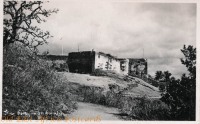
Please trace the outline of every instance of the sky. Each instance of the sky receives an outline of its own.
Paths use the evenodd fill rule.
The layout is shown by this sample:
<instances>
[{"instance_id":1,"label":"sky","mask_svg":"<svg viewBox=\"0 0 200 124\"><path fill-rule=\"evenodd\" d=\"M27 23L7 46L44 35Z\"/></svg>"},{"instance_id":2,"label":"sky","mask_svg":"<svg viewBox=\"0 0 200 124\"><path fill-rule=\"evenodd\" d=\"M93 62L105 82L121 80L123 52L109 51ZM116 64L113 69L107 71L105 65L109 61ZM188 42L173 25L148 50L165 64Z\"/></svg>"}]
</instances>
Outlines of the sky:
<instances>
[{"instance_id":1,"label":"sky","mask_svg":"<svg viewBox=\"0 0 200 124\"><path fill-rule=\"evenodd\" d=\"M69 52L74 52L78 51L78 45L80 51L90 51L93 49L96 51L101 51L122 58L148 58L148 73L154 77L156 71L160 70L164 71L168 70L174 76L178 78L184 73L188 73L185 66L181 64L180 59L184 57L179 49L182 49L184 44L196 46L196 4L190 3L142 3L126 2L102 1L98 0L90 1L83 0L81 1L51 1L42 7L49 9L58 8L59 12L48 17L46 22L39 26L44 30L48 30L54 37L47 40L49 41L48 45L44 45L38 48L42 52L48 50L50 54L61 55L63 50L64 55L68 55Z\"/></svg>"}]
</instances>

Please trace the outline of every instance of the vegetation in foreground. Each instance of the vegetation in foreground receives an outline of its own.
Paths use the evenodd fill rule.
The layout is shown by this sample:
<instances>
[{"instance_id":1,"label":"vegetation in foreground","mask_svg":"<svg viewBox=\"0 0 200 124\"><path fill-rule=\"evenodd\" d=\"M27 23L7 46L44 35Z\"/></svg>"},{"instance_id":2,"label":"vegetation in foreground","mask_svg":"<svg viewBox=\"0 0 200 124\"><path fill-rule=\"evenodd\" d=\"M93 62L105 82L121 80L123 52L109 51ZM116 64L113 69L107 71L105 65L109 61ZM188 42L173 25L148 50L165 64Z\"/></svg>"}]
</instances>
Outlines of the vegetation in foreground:
<instances>
[{"instance_id":1,"label":"vegetation in foreground","mask_svg":"<svg viewBox=\"0 0 200 124\"><path fill-rule=\"evenodd\" d=\"M38 117L33 114L39 112L47 113L48 112L49 114L44 114L44 116L53 117L61 117L65 113L71 113L76 107L76 103L69 91L69 86L66 82L62 81L60 77L51 69L45 61L39 59L35 56L27 49L20 45L14 44L16 45L10 45L8 50L4 56L3 79L3 103L2 101L3 109L3 115L6 116L11 115L15 117L20 116L26 116L30 117L34 119L38 119ZM61 113L59 115L51 114L55 112Z\"/></svg>"},{"instance_id":2,"label":"vegetation in foreground","mask_svg":"<svg viewBox=\"0 0 200 124\"><path fill-rule=\"evenodd\" d=\"M170 115L172 120L195 120L196 102L196 48L190 45L186 46L185 44L181 50L182 54L183 52L184 58L181 59L181 63L186 67L189 73L188 75L184 74L182 74L181 79L177 79L168 71L157 71L155 74L154 82L150 83L153 85L159 88L162 93L162 97L161 100L167 104L170 108Z\"/></svg>"},{"instance_id":3,"label":"vegetation in foreground","mask_svg":"<svg viewBox=\"0 0 200 124\"><path fill-rule=\"evenodd\" d=\"M103 105L110 107L114 107L119 109L121 114L117 115L121 118L127 120L168 120L170 119L169 114L169 106L160 100L158 99L150 99L144 96L144 97L125 96L116 90L113 90L112 87L116 87L114 85L110 86L110 90L106 91L105 90L104 88L92 86L84 86L76 84L78 86L74 86L73 93L77 95L77 100L82 102L86 102Z\"/></svg>"},{"instance_id":4,"label":"vegetation in foreground","mask_svg":"<svg viewBox=\"0 0 200 124\"><path fill-rule=\"evenodd\" d=\"M52 117L54 118L61 117L63 113L70 113L77 107L71 96L68 85L62 81L60 77L50 68L46 62L37 58L37 54L38 52L37 47L46 43L48 38L52 37L48 31L44 31L38 27L40 23L45 22L48 17L52 14L58 12L58 9L48 10L43 8L44 2L40 1L4 1L4 9L3 32L3 88L2 115L5 116L11 115L11 119L15 119L19 116L23 117L24 116L29 117L33 119L38 119L39 115L43 116L47 116L47 120Z\"/></svg>"},{"instance_id":5,"label":"vegetation in foreground","mask_svg":"<svg viewBox=\"0 0 200 124\"><path fill-rule=\"evenodd\" d=\"M162 101L169 105L170 109L170 114L173 120L195 120L196 110L196 48L190 45L186 47L185 44L182 50L181 48L181 50L185 57L181 59L182 64L186 66L189 73L189 75L183 74L181 78L182 79L179 79L171 78L168 85L167 84L166 89L163 93Z\"/></svg>"}]
</instances>

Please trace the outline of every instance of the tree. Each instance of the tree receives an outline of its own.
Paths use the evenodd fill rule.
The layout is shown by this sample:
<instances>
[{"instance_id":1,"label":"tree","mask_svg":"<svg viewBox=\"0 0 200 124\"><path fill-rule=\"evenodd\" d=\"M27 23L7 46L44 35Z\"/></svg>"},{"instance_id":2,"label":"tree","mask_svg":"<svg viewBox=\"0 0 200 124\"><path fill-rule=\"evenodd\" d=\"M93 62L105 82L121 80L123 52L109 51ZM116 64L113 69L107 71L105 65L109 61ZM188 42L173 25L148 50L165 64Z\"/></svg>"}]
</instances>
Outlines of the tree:
<instances>
[{"instance_id":1,"label":"tree","mask_svg":"<svg viewBox=\"0 0 200 124\"><path fill-rule=\"evenodd\" d=\"M50 33L47 31L45 32L36 26L32 25L35 23L39 23L47 21L42 17L48 17L53 13L57 13L59 9L49 10L43 9L42 6L43 2L41 1L4 1L4 11L3 30L3 46L5 47L12 43L19 42L28 47L32 50L36 50L37 46L47 43L47 39L51 37Z\"/></svg>"},{"instance_id":2,"label":"tree","mask_svg":"<svg viewBox=\"0 0 200 124\"><path fill-rule=\"evenodd\" d=\"M189 45L187 48L184 44L183 50L182 48L181 50L185 57L181 59L182 64L184 64L187 68L189 72L189 76L186 76L186 74L183 74L180 80L178 79L177 81L175 78L171 78L168 87L167 85L166 93L162 96L161 100L168 104L170 107L171 117L175 120L195 120L195 116L196 96L196 49L195 47Z\"/></svg>"},{"instance_id":3,"label":"tree","mask_svg":"<svg viewBox=\"0 0 200 124\"><path fill-rule=\"evenodd\" d=\"M155 77L155 81L156 79L157 81L163 78L163 76L164 76L162 71L156 71Z\"/></svg>"},{"instance_id":4,"label":"tree","mask_svg":"<svg viewBox=\"0 0 200 124\"><path fill-rule=\"evenodd\" d=\"M168 82L170 80L170 76L173 75L168 71L163 71L165 72L160 71L156 71L155 76L155 80L159 81L160 80L164 80L162 81Z\"/></svg>"},{"instance_id":5,"label":"tree","mask_svg":"<svg viewBox=\"0 0 200 124\"><path fill-rule=\"evenodd\" d=\"M155 76L155 78L154 79L160 83L158 83L159 89L162 93L163 92L165 91L167 83L168 84L169 83L171 75L173 75L168 71L163 71L165 72L161 71L156 71Z\"/></svg>"},{"instance_id":6,"label":"tree","mask_svg":"<svg viewBox=\"0 0 200 124\"><path fill-rule=\"evenodd\" d=\"M172 74L168 71L164 71L163 73L163 77L164 81L163 79L164 82L160 82L159 85L159 89L161 92L165 92L166 88L166 87L170 81L171 76Z\"/></svg>"},{"instance_id":7,"label":"tree","mask_svg":"<svg viewBox=\"0 0 200 124\"><path fill-rule=\"evenodd\" d=\"M196 79L196 48L194 48L194 47L190 45L186 48L185 44L182 50L181 48L181 50L185 57L184 59L181 59L182 64L184 64L187 68L189 72L190 78Z\"/></svg>"},{"instance_id":8,"label":"tree","mask_svg":"<svg viewBox=\"0 0 200 124\"><path fill-rule=\"evenodd\" d=\"M164 71L164 78L166 82L169 82L170 80L170 78L172 74L168 71Z\"/></svg>"}]
</instances>

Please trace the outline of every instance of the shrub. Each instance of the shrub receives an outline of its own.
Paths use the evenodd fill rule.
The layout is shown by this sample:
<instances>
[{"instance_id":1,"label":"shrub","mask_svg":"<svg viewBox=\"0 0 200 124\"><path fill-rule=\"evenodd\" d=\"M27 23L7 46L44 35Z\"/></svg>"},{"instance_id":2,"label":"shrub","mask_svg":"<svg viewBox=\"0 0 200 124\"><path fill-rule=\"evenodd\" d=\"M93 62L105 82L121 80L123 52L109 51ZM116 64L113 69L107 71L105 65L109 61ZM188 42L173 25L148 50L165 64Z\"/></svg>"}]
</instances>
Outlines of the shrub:
<instances>
[{"instance_id":1,"label":"shrub","mask_svg":"<svg viewBox=\"0 0 200 124\"><path fill-rule=\"evenodd\" d=\"M116 79L121 81L125 81L128 80L123 78L127 78L125 76L121 75L118 73L114 71L110 70L109 70L96 69L90 74L93 76L105 76Z\"/></svg>"},{"instance_id":2,"label":"shrub","mask_svg":"<svg viewBox=\"0 0 200 124\"><path fill-rule=\"evenodd\" d=\"M96 76L108 76L108 73L105 71L101 69L95 69L92 73L91 75Z\"/></svg>"},{"instance_id":3,"label":"shrub","mask_svg":"<svg viewBox=\"0 0 200 124\"><path fill-rule=\"evenodd\" d=\"M69 113L73 111L76 107L76 103L75 103L73 98L69 92L68 85L63 81L61 79L48 65L44 60L40 60L30 51L24 47L18 44L10 45L9 49L4 52L4 56L3 79L3 103L2 101L3 109L3 115L12 115L16 117L19 115L19 112L27 112L29 117L33 117L31 113L38 111L41 112L50 112ZM35 115L33 119L38 119ZM51 117L55 117L55 115L50 115Z\"/></svg>"},{"instance_id":4,"label":"shrub","mask_svg":"<svg viewBox=\"0 0 200 124\"><path fill-rule=\"evenodd\" d=\"M128 98L124 98L124 102L122 103L120 108L121 112L128 115L128 119L145 120L169 120L170 118L169 109L167 105L159 100L151 100L144 97L137 98L127 97Z\"/></svg>"},{"instance_id":5,"label":"shrub","mask_svg":"<svg viewBox=\"0 0 200 124\"><path fill-rule=\"evenodd\" d=\"M89 86L80 86L79 89L78 93L79 97L82 97L82 101L85 102L95 103L103 105L105 105L105 94L103 92L103 88L99 87Z\"/></svg>"},{"instance_id":6,"label":"shrub","mask_svg":"<svg viewBox=\"0 0 200 124\"><path fill-rule=\"evenodd\" d=\"M138 120L169 120L170 118L169 107L163 102L158 99L149 99L145 97L135 97L125 96L119 92L115 92L115 90L112 90L112 87L110 90L106 90L102 88L98 87L90 86L79 86L79 90L78 93L79 97L82 97L83 99L79 101L87 102L104 105L107 106L119 108L121 115L126 115L124 119L131 120L131 119Z\"/></svg>"},{"instance_id":7,"label":"shrub","mask_svg":"<svg viewBox=\"0 0 200 124\"><path fill-rule=\"evenodd\" d=\"M185 44L181 50L182 54L183 52L184 58L181 59L181 63L186 66L189 73L188 75L184 74L181 77L181 79L177 79L173 78L170 79L168 84L166 88L166 92L163 93L162 96L161 100L170 106L170 110L173 120L186 120L195 121L196 119L196 48L190 45L189 44L186 48Z\"/></svg>"}]
</instances>

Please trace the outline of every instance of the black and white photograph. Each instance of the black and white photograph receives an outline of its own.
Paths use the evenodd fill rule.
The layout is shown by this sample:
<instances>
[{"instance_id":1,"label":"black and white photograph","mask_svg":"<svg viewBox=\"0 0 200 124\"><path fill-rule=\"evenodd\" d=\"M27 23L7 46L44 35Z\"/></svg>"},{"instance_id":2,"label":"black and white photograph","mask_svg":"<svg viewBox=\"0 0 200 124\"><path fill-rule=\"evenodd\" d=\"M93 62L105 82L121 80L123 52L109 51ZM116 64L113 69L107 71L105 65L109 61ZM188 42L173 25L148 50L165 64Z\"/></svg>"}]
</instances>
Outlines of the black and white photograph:
<instances>
[{"instance_id":1,"label":"black and white photograph","mask_svg":"<svg viewBox=\"0 0 200 124\"><path fill-rule=\"evenodd\" d=\"M180 121L189 121L196 122L198 113L197 108L197 90L196 72L197 30L197 2L172 2L155 2L149 1L141 2L133 0L61 0L37 1L31 0L27 1L21 0L3 0L2 35L2 93L2 113L1 121L6 122L18 121L21 122L41 121L56 122L56 121L69 123L71 122L80 123L90 122L95 123L106 121L121 121L125 122L146 121Z\"/></svg>"}]
</instances>

